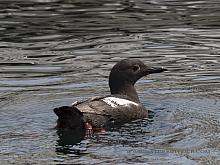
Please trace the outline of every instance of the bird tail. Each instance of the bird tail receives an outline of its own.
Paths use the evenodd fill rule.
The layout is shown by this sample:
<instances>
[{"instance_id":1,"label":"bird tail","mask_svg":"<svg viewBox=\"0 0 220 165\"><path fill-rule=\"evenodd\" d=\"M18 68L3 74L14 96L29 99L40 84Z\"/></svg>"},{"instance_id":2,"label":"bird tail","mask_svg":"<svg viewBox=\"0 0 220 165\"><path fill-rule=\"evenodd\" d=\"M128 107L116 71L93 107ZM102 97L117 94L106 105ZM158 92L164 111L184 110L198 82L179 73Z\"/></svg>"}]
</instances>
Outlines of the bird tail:
<instances>
[{"instance_id":1,"label":"bird tail","mask_svg":"<svg viewBox=\"0 0 220 165\"><path fill-rule=\"evenodd\" d=\"M58 117L57 124L56 128L61 129L71 129L84 128L83 114L80 110L73 106L61 106L63 107L56 108L53 110L54 112Z\"/></svg>"}]
</instances>

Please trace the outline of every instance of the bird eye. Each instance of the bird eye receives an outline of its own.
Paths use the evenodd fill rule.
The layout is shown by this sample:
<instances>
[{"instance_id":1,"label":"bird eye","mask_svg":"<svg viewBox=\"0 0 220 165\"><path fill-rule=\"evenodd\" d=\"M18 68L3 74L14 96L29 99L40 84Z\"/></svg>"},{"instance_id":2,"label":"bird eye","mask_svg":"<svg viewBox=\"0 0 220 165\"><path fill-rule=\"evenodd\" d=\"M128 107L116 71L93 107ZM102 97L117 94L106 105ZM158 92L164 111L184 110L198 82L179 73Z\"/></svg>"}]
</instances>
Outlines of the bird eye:
<instances>
[{"instance_id":1,"label":"bird eye","mask_svg":"<svg viewBox=\"0 0 220 165\"><path fill-rule=\"evenodd\" d=\"M141 70L140 69L139 65L134 65L136 66L132 66L134 67L132 68L134 72L139 71L137 70Z\"/></svg>"}]
</instances>

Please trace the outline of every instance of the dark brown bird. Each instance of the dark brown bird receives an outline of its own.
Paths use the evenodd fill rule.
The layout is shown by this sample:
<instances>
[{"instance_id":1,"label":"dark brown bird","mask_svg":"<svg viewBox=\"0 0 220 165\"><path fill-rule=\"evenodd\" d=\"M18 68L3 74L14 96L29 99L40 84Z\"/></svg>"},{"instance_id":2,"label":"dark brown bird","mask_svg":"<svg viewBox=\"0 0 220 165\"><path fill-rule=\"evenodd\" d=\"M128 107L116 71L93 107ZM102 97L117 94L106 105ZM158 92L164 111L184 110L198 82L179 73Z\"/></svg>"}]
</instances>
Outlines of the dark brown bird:
<instances>
[{"instance_id":1,"label":"dark brown bird","mask_svg":"<svg viewBox=\"0 0 220 165\"><path fill-rule=\"evenodd\" d=\"M156 68L147 66L139 60L135 59L125 59L118 62L112 69L110 73L109 80L109 84L111 95L96 97L83 101L73 103L72 106L65 106L53 109L55 113L58 117L57 124L57 128L66 128L71 129L80 128L84 129L101 128L106 128L110 127L115 124L121 124L126 123L133 120L140 119L148 117L148 112L145 108L140 102L136 91L134 86L137 81L142 77L154 73L159 73L167 70L164 68Z\"/></svg>"}]
</instances>

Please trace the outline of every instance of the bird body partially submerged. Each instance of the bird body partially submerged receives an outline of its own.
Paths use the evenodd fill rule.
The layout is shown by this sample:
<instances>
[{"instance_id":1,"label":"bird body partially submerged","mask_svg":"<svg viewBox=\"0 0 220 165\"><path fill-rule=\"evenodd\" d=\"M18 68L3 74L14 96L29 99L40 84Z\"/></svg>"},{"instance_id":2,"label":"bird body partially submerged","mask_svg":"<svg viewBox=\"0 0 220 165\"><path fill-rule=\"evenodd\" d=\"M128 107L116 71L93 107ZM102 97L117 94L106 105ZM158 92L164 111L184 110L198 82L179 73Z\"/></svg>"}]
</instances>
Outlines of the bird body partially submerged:
<instances>
[{"instance_id":1,"label":"bird body partially submerged","mask_svg":"<svg viewBox=\"0 0 220 165\"><path fill-rule=\"evenodd\" d=\"M83 124L88 123L93 127L99 128L100 127L110 127L115 124L121 124L126 123L133 120L140 119L148 117L148 112L145 108L140 102L136 91L134 85L138 79L149 74L154 73L158 73L167 70L163 68L155 68L149 67L143 64L140 60L128 59L124 59L117 63L112 69L109 78L109 83L111 95L106 96L96 97L83 101L79 102L75 102L72 106L67 106L56 108L55 107L54 111L58 117L57 128L67 128L82 127L83 129Z\"/></svg>"}]
</instances>

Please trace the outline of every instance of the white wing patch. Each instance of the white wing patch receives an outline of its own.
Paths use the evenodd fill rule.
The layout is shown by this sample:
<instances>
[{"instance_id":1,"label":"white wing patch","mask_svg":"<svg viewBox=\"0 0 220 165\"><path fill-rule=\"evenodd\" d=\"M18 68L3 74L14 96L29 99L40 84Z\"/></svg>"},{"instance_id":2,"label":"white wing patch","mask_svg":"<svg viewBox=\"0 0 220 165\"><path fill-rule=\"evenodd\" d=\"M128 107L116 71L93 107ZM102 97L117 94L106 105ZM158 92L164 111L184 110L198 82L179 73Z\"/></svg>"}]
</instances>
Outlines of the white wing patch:
<instances>
[{"instance_id":1,"label":"white wing patch","mask_svg":"<svg viewBox=\"0 0 220 165\"><path fill-rule=\"evenodd\" d=\"M132 104L133 105L138 106L138 104L132 101L120 98L112 97L107 97L103 99L102 100L109 105L114 108L114 107L121 106L128 106Z\"/></svg>"}]
</instances>

